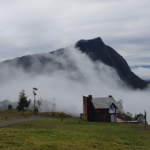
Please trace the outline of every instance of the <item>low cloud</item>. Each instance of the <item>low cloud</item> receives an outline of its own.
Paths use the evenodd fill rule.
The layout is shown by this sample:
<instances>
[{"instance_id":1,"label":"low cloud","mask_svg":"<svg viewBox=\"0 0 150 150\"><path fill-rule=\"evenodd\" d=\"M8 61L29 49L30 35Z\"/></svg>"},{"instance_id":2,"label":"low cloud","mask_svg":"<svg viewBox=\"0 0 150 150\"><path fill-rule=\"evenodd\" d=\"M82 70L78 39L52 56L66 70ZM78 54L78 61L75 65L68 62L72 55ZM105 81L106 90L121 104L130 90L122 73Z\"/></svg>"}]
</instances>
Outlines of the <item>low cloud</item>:
<instances>
[{"instance_id":1,"label":"low cloud","mask_svg":"<svg viewBox=\"0 0 150 150\"><path fill-rule=\"evenodd\" d=\"M38 88L36 98L37 99L43 98L43 102L42 111L53 111L53 103L56 103L55 111L65 112L72 114L76 116L83 112L83 101L82 99L83 95L93 95L93 97L106 97L111 94L117 101L121 99L123 100L123 106L125 111L129 111L134 114L143 113L146 109L149 115L150 113L149 105L150 107L149 95L149 89L141 91L139 90L133 90L129 87L123 82L122 82L117 73L116 70L106 65L101 62L94 63L89 59L90 58L73 47L71 47L66 49L64 54L59 56L52 57L51 54L44 54L45 59L51 57L62 65L64 69L59 69L54 64L46 65L43 72L34 74L26 72L18 68L14 69L10 69L5 66L5 68L1 69L1 78L2 78L0 87L1 95L0 99L1 101L6 99L10 101L14 102L18 100L19 92L24 89L29 99L33 100L34 97L32 92L32 88L34 87ZM37 59L34 63L33 67L40 67L40 63ZM51 71L51 73L47 73L47 69ZM150 121L150 117L148 114L148 121Z\"/></svg>"},{"instance_id":2,"label":"low cloud","mask_svg":"<svg viewBox=\"0 0 150 150\"><path fill-rule=\"evenodd\" d=\"M133 72L142 79L148 81L150 81L150 68L138 67L131 70L133 71Z\"/></svg>"}]
</instances>

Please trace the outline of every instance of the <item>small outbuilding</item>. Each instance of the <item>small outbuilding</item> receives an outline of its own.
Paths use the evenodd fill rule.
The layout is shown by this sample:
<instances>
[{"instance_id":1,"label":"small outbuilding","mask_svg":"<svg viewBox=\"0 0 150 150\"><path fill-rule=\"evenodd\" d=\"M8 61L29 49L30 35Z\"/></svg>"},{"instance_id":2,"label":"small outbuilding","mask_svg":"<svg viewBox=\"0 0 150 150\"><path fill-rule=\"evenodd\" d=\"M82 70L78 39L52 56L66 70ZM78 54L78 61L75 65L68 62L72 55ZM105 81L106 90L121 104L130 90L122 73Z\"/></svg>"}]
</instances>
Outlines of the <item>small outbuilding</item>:
<instances>
[{"instance_id":1,"label":"small outbuilding","mask_svg":"<svg viewBox=\"0 0 150 150\"><path fill-rule=\"evenodd\" d=\"M110 95L109 97L97 98L92 98L92 95L88 95L90 96L83 96L83 119L87 121L94 122L117 122L117 112L118 114L121 109L122 111L122 106L120 102L121 101L115 101L113 97Z\"/></svg>"}]
</instances>

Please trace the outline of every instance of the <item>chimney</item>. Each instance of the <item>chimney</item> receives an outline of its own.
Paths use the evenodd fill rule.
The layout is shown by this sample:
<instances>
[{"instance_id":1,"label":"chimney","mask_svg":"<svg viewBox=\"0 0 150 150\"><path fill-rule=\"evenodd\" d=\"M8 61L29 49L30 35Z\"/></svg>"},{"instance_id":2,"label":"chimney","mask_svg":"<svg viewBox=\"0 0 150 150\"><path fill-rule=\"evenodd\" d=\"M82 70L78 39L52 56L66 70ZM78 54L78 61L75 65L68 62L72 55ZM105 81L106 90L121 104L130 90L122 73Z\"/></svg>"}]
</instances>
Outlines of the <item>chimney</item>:
<instances>
[{"instance_id":1,"label":"chimney","mask_svg":"<svg viewBox=\"0 0 150 150\"><path fill-rule=\"evenodd\" d=\"M109 95L109 97L112 97L112 95Z\"/></svg>"},{"instance_id":2,"label":"chimney","mask_svg":"<svg viewBox=\"0 0 150 150\"><path fill-rule=\"evenodd\" d=\"M92 95L90 95L88 96L89 100L92 100Z\"/></svg>"}]
</instances>

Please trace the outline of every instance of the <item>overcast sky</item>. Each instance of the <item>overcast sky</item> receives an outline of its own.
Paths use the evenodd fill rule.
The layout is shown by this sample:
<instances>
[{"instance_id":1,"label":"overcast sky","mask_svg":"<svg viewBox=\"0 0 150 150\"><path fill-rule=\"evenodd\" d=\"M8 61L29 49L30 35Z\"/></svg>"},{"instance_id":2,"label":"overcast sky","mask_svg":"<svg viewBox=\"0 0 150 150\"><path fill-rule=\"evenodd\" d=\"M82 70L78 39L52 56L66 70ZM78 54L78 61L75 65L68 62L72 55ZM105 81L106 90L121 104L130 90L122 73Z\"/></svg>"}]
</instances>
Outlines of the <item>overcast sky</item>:
<instances>
[{"instance_id":1,"label":"overcast sky","mask_svg":"<svg viewBox=\"0 0 150 150\"><path fill-rule=\"evenodd\" d=\"M17 57L25 55L39 53L43 53L55 50L59 48L66 47L75 43L81 39L90 39L98 37L101 37L105 44L110 46L116 50L120 54L124 57L130 66L139 65L150 65L150 11L149 7L150 5L150 1L146 0L6 0L0 0L0 61Z\"/></svg>"}]
</instances>

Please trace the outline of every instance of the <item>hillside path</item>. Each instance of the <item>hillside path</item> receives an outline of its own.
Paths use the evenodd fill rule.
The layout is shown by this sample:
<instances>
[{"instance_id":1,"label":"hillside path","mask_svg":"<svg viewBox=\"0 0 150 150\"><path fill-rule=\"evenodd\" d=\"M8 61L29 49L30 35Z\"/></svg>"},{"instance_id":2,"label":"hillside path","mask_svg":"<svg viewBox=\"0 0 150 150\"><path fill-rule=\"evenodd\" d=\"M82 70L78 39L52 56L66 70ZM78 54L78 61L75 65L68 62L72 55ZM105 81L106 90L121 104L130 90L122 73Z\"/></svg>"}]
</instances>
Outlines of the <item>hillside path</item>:
<instances>
[{"instance_id":1,"label":"hillside path","mask_svg":"<svg viewBox=\"0 0 150 150\"><path fill-rule=\"evenodd\" d=\"M31 117L21 119L13 120L0 123L0 128L1 128L11 125L21 123L33 121L40 120L50 120L55 118L48 117L34 116L29 116Z\"/></svg>"}]
</instances>

